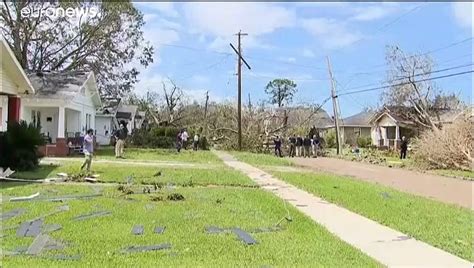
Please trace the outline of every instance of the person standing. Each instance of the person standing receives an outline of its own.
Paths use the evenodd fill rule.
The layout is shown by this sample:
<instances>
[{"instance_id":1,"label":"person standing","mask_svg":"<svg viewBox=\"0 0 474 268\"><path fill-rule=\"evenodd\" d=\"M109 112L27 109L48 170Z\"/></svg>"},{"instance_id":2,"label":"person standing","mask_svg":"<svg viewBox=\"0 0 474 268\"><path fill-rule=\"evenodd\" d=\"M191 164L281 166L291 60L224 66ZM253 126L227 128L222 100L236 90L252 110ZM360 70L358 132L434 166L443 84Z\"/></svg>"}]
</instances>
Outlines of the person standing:
<instances>
[{"instance_id":1,"label":"person standing","mask_svg":"<svg viewBox=\"0 0 474 268\"><path fill-rule=\"evenodd\" d=\"M275 140L274 138L275 152L275 156L282 157L281 148L282 142L280 138L278 137L280 136L276 136Z\"/></svg>"},{"instance_id":2,"label":"person standing","mask_svg":"<svg viewBox=\"0 0 474 268\"><path fill-rule=\"evenodd\" d=\"M296 155L297 157L301 157L303 154L303 139L299 134L296 139Z\"/></svg>"},{"instance_id":3,"label":"person standing","mask_svg":"<svg viewBox=\"0 0 474 268\"><path fill-rule=\"evenodd\" d=\"M311 140L309 135L305 137L303 141L304 153L304 157L310 157Z\"/></svg>"},{"instance_id":4,"label":"person standing","mask_svg":"<svg viewBox=\"0 0 474 268\"><path fill-rule=\"evenodd\" d=\"M87 130L87 133L84 138L83 147L83 151L85 158L84 162L81 167L81 172L86 166L86 171L90 173L91 161L92 163L93 150L93 146L94 140L93 135L93 131L94 130L91 129Z\"/></svg>"},{"instance_id":5,"label":"person standing","mask_svg":"<svg viewBox=\"0 0 474 268\"><path fill-rule=\"evenodd\" d=\"M193 144L193 150L196 151L198 150L199 142L199 135L197 134L194 135Z\"/></svg>"},{"instance_id":6,"label":"person standing","mask_svg":"<svg viewBox=\"0 0 474 268\"><path fill-rule=\"evenodd\" d=\"M320 141L319 136L315 135L313 135L312 145L313 147L313 156L316 157L318 156L319 148Z\"/></svg>"},{"instance_id":7,"label":"person standing","mask_svg":"<svg viewBox=\"0 0 474 268\"><path fill-rule=\"evenodd\" d=\"M116 141L115 150L115 157L118 158L124 158L123 155L124 151L125 141L127 137L128 133L128 129L126 127L126 123L123 121L121 121L120 126L120 128L116 131L114 136L115 136Z\"/></svg>"},{"instance_id":8,"label":"person standing","mask_svg":"<svg viewBox=\"0 0 474 268\"><path fill-rule=\"evenodd\" d=\"M181 135L182 145L183 146L186 151L187 149L187 143L189 136L186 129L183 129L183 131Z\"/></svg>"},{"instance_id":9,"label":"person standing","mask_svg":"<svg viewBox=\"0 0 474 268\"><path fill-rule=\"evenodd\" d=\"M182 130L180 131L179 131L176 137L176 148L178 153L179 153L182 147L182 136L183 130Z\"/></svg>"},{"instance_id":10,"label":"person standing","mask_svg":"<svg viewBox=\"0 0 474 268\"><path fill-rule=\"evenodd\" d=\"M296 142L296 138L294 134L289 138L289 144L290 148L289 155L290 157L294 157L295 156Z\"/></svg>"},{"instance_id":11,"label":"person standing","mask_svg":"<svg viewBox=\"0 0 474 268\"><path fill-rule=\"evenodd\" d=\"M402 138L400 148L400 159L406 159L407 155L408 146L408 142L405 136L402 136Z\"/></svg>"}]
</instances>

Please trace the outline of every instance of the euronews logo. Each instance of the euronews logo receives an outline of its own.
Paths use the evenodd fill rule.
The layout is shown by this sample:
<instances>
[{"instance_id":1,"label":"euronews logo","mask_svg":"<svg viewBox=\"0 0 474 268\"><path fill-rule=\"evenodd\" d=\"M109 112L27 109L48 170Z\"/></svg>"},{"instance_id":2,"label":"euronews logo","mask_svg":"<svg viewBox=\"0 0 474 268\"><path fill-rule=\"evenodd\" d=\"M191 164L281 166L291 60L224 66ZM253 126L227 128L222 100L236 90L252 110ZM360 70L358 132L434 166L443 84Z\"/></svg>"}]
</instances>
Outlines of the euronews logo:
<instances>
[{"instance_id":1,"label":"euronews logo","mask_svg":"<svg viewBox=\"0 0 474 268\"><path fill-rule=\"evenodd\" d=\"M34 9L29 7L25 7L21 9L21 18L37 18L41 16L46 16L52 18L64 17L73 18L77 17L86 16L93 18L99 14L99 9L96 7L74 7L76 8L70 7L66 8L60 7L48 7L40 9Z\"/></svg>"}]
</instances>

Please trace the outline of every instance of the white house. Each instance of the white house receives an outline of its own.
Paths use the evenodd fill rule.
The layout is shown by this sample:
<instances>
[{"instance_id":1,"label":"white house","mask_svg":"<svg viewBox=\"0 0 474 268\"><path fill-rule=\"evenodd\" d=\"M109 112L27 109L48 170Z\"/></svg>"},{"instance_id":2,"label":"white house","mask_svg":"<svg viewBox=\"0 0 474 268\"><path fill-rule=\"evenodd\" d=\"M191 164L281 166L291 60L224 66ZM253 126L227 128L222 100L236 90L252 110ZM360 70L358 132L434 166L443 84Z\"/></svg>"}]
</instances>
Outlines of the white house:
<instances>
[{"instance_id":1,"label":"white house","mask_svg":"<svg viewBox=\"0 0 474 268\"><path fill-rule=\"evenodd\" d=\"M34 89L24 71L9 46L3 38L1 38L0 43L1 48L0 59L1 63L0 74L1 79L0 84L0 131L7 131L7 121L20 121L21 103L20 94L30 94L34 93Z\"/></svg>"},{"instance_id":2,"label":"white house","mask_svg":"<svg viewBox=\"0 0 474 268\"><path fill-rule=\"evenodd\" d=\"M75 146L80 143L80 138L87 130L95 127L95 121L96 109L101 106L101 102L94 74L93 72L75 71L68 72L44 72L27 74L35 90L35 94L22 95L23 101L21 107L21 118L29 123L32 123L40 127L42 132L49 144L47 145L44 153L48 155L65 156L68 152L68 144L72 142Z\"/></svg>"},{"instance_id":3,"label":"white house","mask_svg":"<svg viewBox=\"0 0 474 268\"><path fill-rule=\"evenodd\" d=\"M96 136L96 140L99 145L109 145L111 141L111 137L114 132L118 127L118 122L116 118L117 113L121 100L119 99L114 98L110 99L105 99L103 102L103 107L97 110L96 115L95 124Z\"/></svg>"}]
</instances>

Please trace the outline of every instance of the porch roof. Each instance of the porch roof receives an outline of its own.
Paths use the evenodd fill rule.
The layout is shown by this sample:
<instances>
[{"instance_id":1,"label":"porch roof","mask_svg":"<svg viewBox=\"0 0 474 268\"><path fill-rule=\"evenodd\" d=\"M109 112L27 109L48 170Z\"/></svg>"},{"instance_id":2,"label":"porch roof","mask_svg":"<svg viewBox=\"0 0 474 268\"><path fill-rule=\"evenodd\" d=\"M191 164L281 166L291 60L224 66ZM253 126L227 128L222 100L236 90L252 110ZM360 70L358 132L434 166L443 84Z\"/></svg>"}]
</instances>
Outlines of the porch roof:
<instances>
[{"instance_id":1,"label":"porch roof","mask_svg":"<svg viewBox=\"0 0 474 268\"><path fill-rule=\"evenodd\" d=\"M0 56L2 64L1 68L4 72L7 71L9 75L13 78L15 82L20 88L25 90L27 92L16 92L19 94L27 93L27 94L36 92L25 72L16 58L13 52L10 48L8 44L3 37L0 37L0 41L1 51ZM2 87L0 87L0 92L3 92Z\"/></svg>"}]
</instances>

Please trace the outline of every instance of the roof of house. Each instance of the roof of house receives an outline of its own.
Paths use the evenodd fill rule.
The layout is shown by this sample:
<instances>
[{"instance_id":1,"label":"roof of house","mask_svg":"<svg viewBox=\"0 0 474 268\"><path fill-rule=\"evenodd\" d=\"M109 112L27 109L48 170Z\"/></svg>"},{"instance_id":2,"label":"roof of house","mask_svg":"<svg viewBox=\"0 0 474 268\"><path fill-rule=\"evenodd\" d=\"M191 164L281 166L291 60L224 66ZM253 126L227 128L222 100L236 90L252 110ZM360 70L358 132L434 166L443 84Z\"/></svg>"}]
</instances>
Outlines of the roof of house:
<instances>
[{"instance_id":1,"label":"roof of house","mask_svg":"<svg viewBox=\"0 0 474 268\"><path fill-rule=\"evenodd\" d=\"M10 48L8 44L3 37L0 37L1 54L2 69L8 70L14 68L15 71L13 73L9 73L15 81L20 86L26 90L26 92L17 92L20 93L34 93L35 89L28 78L25 72L16 58L13 52ZM0 92L2 91L0 87Z\"/></svg>"},{"instance_id":2,"label":"roof of house","mask_svg":"<svg viewBox=\"0 0 474 268\"><path fill-rule=\"evenodd\" d=\"M127 105L121 104L123 105L120 105L116 114L116 117L122 119L132 119L136 115L138 108L138 106L136 105Z\"/></svg>"},{"instance_id":3,"label":"roof of house","mask_svg":"<svg viewBox=\"0 0 474 268\"><path fill-rule=\"evenodd\" d=\"M72 100L76 98L81 92L82 88L87 86L91 92L87 96L91 98L96 106L100 106L101 102L95 79L93 72L77 71L69 71L65 72L46 72L28 73L28 77L36 91L34 95L35 98L48 98Z\"/></svg>"},{"instance_id":4,"label":"roof of house","mask_svg":"<svg viewBox=\"0 0 474 268\"><path fill-rule=\"evenodd\" d=\"M410 114L414 114L415 112L414 108L399 106L386 106L373 116L370 121L372 123L380 119L385 113L396 121L408 125L412 125L416 124L406 115ZM439 122L437 117L433 117L432 120L436 123L448 123L452 122L462 114L463 114L464 110L460 109L456 109L452 110L438 110L439 116Z\"/></svg>"},{"instance_id":5,"label":"roof of house","mask_svg":"<svg viewBox=\"0 0 474 268\"><path fill-rule=\"evenodd\" d=\"M108 116L115 117L121 103L121 99L119 98L106 98L102 101L103 105L103 106L98 109L96 115L103 116Z\"/></svg>"},{"instance_id":6,"label":"roof of house","mask_svg":"<svg viewBox=\"0 0 474 268\"><path fill-rule=\"evenodd\" d=\"M341 120L341 126L348 126L367 127L371 127L370 121L374 116L376 113L372 111L363 111L359 113L345 118Z\"/></svg>"}]
</instances>

